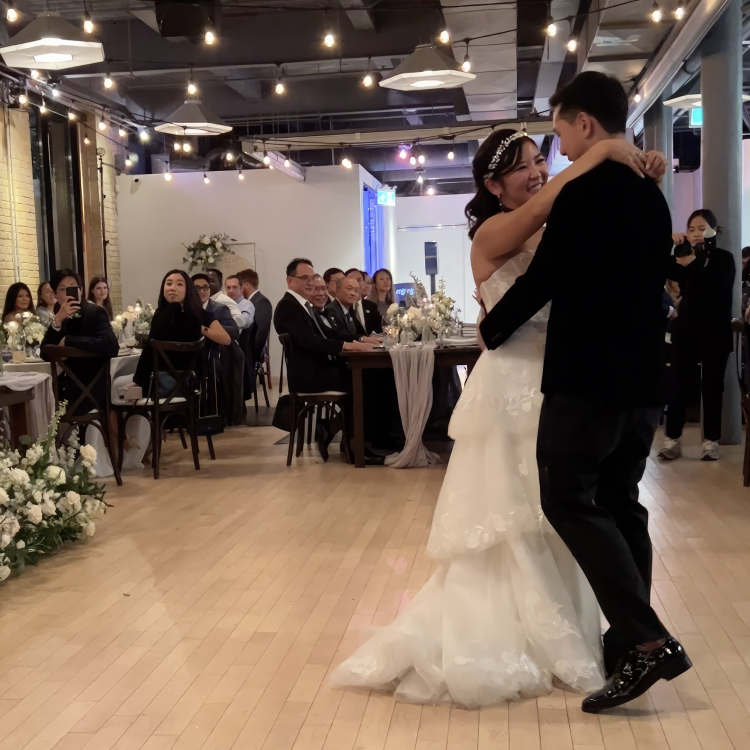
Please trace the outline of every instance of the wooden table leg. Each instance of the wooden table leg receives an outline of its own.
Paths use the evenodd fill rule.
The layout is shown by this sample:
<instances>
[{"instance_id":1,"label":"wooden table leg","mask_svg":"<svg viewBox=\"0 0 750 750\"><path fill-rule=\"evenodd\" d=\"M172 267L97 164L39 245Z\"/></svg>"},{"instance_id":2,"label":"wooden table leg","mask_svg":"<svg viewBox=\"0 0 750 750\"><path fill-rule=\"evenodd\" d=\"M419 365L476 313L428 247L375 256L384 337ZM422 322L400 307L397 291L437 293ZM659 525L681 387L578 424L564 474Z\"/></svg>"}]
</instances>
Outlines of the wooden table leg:
<instances>
[{"instance_id":1,"label":"wooden table leg","mask_svg":"<svg viewBox=\"0 0 750 750\"><path fill-rule=\"evenodd\" d=\"M365 468L364 442L363 393L363 369L355 362L352 370L353 404L354 440L353 440L355 459L355 468Z\"/></svg>"}]
</instances>

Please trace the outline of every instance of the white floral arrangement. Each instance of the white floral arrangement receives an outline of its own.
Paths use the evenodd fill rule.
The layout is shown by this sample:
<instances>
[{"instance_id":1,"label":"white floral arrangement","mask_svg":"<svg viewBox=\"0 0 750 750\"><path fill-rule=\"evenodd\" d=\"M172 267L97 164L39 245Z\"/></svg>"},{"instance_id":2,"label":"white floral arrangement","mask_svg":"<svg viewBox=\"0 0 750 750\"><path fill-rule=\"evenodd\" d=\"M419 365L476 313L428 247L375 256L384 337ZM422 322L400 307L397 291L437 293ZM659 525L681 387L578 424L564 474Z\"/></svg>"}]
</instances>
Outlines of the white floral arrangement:
<instances>
[{"instance_id":1,"label":"white floral arrangement","mask_svg":"<svg viewBox=\"0 0 750 750\"><path fill-rule=\"evenodd\" d=\"M445 282L441 277L438 287L438 291L431 296L430 305L425 305L426 310L431 326L434 330L450 325L452 321L452 315L455 305L455 300L447 295L445 291Z\"/></svg>"},{"instance_id":2,"label":"white floral arrangement","mask_svg":"<svg viewBox=\"0 0 750 750\"><path fill-rule=\"evenodd\" d=\"M40 318L35 314L28 312L15 315L15 320L5 324L5 328L10 337L15 339L16 345L22 345L31 347L40 345L45 336L46 330Z\"/></svg>"},{"instance_id":3,"label":"white floral arrangement","mask_svg":"<svg viewBox=\"0 0 750 750\"><path fill-rule=\"evenodd\" d=\"M21 437L19 449L14 449L6 442L0 443L0 581L7 579L13 569L22 571L26 564L36 564L41 557L59 550L64 543L87 539L95 534L97 520L106 512L107 505L103 500L105 487L92 481L95 476L96 450L90 445L80 446L76 431L72 434L67 446L56 448L55 441L60 417L65 412L66 404L61 403L45 437L33 442L27 437Z\"/></svg>"},{"instance_id":4,"label":"white floral arrangement","mask_svg":"<svg viewBox=\"0 0 750 750\"><path fill-rule=\"evenodd\" d=\"M228 234L214 233L215 234L201 236L197 241L186 247L187 252L182 261L188 265L189 274L196 267L201 267L203 271L215 266L217 260L229 249L226 243L230 240L235 241Z\"/></svg>"},{"instance_id":5,"label":"white floral arrangement","mask_svg":"<svg viewBox=\"0 0 750 750\"><path fill-rule=\"evenodd\" d=\"M128 325L137 333L147 333L150 329L151 323L153 319L155 311L154 307L149 303L144 303L142 298L137 298L134 305L130 305L120 314L116 316L112 322L113 330L118 334L125 329Z\"/></svg>"}]
</instances>

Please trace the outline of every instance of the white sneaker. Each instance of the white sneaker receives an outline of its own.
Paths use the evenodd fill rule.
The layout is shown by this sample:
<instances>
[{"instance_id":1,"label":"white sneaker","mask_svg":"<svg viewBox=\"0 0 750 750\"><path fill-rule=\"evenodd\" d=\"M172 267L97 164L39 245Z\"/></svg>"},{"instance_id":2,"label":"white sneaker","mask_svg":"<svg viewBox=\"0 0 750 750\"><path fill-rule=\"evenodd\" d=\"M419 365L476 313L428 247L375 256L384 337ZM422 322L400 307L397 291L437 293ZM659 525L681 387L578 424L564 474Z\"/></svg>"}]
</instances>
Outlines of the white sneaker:
<instances>
[{"instance_id":1,"label":"white sneaker","mask_svg":"<svg viewBox=\"0 0 750 750\"><path fill-rule=\"evenodd\" d=\"M682 453L680 441L668 438L666 437L662 448L657 457L667 460L673 460L681 457Z\"/></svg>"},{"instance_id":2,"label":"white sneaker","mask_svg":"<svg viewBox=\"0 0 750 750\"><path fill-rule=\"evenodd\" d=\"M719 459L718 446L718 442L716 441L705 440L702 445L702 451L701 460L706 461L715 461Z\"/></svg>"}]
</instances>

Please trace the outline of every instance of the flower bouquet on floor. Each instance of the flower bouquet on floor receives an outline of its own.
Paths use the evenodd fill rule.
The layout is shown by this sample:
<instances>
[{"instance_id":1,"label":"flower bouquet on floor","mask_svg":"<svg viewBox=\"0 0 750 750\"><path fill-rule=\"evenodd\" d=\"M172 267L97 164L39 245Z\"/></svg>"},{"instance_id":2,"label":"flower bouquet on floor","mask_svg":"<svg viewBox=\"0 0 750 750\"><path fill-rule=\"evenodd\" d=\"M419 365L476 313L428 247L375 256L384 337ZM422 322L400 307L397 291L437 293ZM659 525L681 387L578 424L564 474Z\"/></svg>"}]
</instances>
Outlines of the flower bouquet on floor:
<instances>
[{"instance_id":1,"label":"flower bouquet on floor","mask_svg":"<svg viewBox=\"0 0 750 750\"><path fill-rule=\"evenodd\" d=\"M188 273L192 273L194 268L199 267L204 271L209 268L214 267L218 259L228 251L227 240L236 241L227 234L219 233L215 233L210 235L204 235L190 245L186 246L186 253L182 261L188 265Z\"/></svg>"},{"instance_id":2,"label":"flower bouquet on floor","mask_svg":"<svg viewBox=\"0 0 750 750\"><path fill-rule=\"evenodd\" d=\"M59 550L64 543L87 539L95 534L95 521L106 512L104 485L94 482L95 472L96 452L89 444L81 447L76 432L72 433L67 446L56 448L55 443L60 418L66 408L64 401L53 418L46 436L33 443L29 437L22 437L19 449L14 449L5 441L0 442L0 581L7 579L13 569L22 571L26 564L36 564L42 556Z\"/></svg>"}]
</instances>

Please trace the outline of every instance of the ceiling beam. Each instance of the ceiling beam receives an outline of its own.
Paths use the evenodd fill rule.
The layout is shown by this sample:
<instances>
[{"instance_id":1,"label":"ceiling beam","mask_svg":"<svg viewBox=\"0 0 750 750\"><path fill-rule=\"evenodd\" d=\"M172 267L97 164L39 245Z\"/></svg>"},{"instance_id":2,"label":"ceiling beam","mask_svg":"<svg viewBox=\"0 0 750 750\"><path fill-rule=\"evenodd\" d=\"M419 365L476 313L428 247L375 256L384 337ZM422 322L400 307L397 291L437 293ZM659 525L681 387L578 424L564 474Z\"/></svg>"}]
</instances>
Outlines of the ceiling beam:
<instances>
[{"instance_id":1,"label":"ceiling beam","mask_svg":"<svg viewBox=\"0 0 750 750\"><path fill-rule=\"evenodd\" d=\"M341 6L346 9L346 14L355 29L362 31L375 31L374 17L367 8L363 0L339 0Z\"/></svg>"},{"instance_id":2,"label":"ceiling beam","mask_svg":"<svg viewBox=\"0 0 750 750\"><path fill-rule=\"evenodd\" d=\"M580 73L583 69L590 55L595 40L600 30L606 28L601 22L609 0L592 0L590 7L582 28L579 39L577 67L577 72Z\"/></svg>"}]
</instances>

